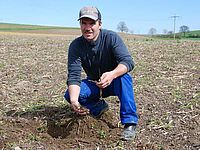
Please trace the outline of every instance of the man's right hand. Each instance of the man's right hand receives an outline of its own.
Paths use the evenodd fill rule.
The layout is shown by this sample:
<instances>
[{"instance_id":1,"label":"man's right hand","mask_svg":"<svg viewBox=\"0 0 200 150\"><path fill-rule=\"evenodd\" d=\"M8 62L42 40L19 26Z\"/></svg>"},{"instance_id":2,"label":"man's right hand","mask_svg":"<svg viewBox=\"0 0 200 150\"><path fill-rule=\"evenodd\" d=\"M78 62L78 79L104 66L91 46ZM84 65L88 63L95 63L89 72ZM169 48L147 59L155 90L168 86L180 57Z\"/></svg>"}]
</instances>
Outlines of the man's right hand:
<instances>
[{"instance_id":1,"label":"man's right hand","mask_svg":"<svg viewBox=\"0 0 200 150\"><path fill-rule=\"evenodd\" d=\"M89 114L89 110L81 106L79 102L77 101L72 101L71 104L72 109L77 113L80 115L84 115Z\"/></svg>"},{"instance_id":2,"label":"man's right hand","mask_svg":"<svg viewBox=\"0 0 200 150\"><path fill-rule=\"evenodd\" d=\"M80 92L80 86L76 85L70 85L68 90L69 90L70 99L71 103L71 106L74 111L80 115L85 115L89 113L89 110L81 106L79 102L78 103L78 99Z\"/></svg>"}]
</instances>

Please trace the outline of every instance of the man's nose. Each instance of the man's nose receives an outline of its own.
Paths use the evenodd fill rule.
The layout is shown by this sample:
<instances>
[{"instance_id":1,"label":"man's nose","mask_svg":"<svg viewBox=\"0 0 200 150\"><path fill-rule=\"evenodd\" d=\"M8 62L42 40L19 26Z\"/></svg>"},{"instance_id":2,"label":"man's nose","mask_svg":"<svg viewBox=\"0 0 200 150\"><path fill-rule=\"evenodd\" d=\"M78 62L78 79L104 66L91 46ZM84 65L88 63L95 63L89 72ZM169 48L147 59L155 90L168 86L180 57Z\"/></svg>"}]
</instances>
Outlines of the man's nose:
<instances>
[{"instance_id":1,"label":"man's nose","mask_svg":"<svg viewBox=\"0 0 200 150\"><path fill-rule=\"evenodd\" d=\"M85 29L87 30L91 29L91 25L90 24L86 24Z\"/></svg>"}]
</instances>

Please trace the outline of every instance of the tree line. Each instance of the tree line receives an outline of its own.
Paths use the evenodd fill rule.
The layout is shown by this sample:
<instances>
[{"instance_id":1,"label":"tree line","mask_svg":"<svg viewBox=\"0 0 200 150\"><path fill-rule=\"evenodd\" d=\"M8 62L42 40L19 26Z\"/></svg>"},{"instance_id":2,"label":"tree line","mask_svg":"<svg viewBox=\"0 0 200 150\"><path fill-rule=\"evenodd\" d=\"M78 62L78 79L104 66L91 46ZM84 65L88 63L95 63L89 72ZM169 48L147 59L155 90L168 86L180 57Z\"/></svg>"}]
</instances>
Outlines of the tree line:
<instances>
[{"instance_id":1,"label":"tree line","mask_svg":"<svg viewBox=\"0 0 200 150\"><path fill-rule=\"evenodd\" d=\"M162 34L157 34L157 32L156 28L153 28L153 27L149 29L148 34L148 35L153 36L159 35L157 36L159 36L172 38L174 33L173 31L169 31L166 29L164 29ZM180 26L179 31L179 33L175 33L177 38L186 37L186 33L189 33L190 31L189 27L185 25L181 25L183 26ZM133 31L128 29L128 28L125 22L123 21L121 21L117 26L117 30L120 32L129 33L133 34ZM200 38L200 33L198 34L187 34L187 38Z\"/></svg>"}]
</instances>

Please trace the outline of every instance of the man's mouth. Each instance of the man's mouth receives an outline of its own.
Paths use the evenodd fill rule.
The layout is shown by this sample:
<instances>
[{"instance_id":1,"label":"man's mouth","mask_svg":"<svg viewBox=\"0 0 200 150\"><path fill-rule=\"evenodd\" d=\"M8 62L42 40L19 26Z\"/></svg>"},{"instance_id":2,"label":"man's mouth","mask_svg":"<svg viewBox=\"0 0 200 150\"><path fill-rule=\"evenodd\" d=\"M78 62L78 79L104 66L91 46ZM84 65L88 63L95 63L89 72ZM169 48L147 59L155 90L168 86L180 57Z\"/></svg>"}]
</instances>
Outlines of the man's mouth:
<instances>
[{"instance_id":1,"label":"man's mouth","mask_svg":"<svg viewBox=\"0 0 200 150\"><path fill-rule=\"evenodd\" d=\"M85 34L92 34L92 32L90 32L86 31Z\"/></svg>"}]
</instances>

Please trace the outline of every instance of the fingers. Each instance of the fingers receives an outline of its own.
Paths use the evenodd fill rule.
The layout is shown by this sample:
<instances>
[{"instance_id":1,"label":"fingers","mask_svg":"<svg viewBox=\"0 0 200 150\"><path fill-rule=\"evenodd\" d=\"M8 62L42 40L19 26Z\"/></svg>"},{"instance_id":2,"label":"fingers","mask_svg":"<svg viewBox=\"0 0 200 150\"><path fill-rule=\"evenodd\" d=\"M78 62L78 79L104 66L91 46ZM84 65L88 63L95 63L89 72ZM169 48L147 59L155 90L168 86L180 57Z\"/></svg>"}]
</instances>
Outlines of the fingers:
<instances>
[{"instance_id":1,"label":"fingers","mask_svg":"<svg viewBox=\"0 0 200 150\"><path fill-rule=\"evenodd\" d=\"M98 86L102 89L103 88L105 88L110 85L109 82L106 82Z\"/></svg>"},{"instance_id":2,"label":"fingers","mask_svg":"<svg viewBox=\"0 0 200 150\"><path fill-rule=\"evenodd\" d=\"M104 88L110 85L111 82L110 81L105 79L106 80L102 80L99 82L95 84L100 88Z\"/></svg>"},{"instance_id":3,"label":"fingers","mask_svg":"<svg viewBox=\"0 0 200 150\"><path fill-rule=\"evenodd\" d=\"M77 112L78 112L80 108L80 104L77 102L71 102L71 106L74 111Z\"/></svg>"},{"instance_id":4,"label":"fingers","mask_svg":"<svg viewBox=\"0 0 200 150\"><path fill-rule=\"evenodd\" d=\"M82 110L78 110L80 111L76 113L80 115L85 115L89 114L89 111Z\"/></svg>"},{"instance_id":5,"label":"fingers","mask_svg":"<svg viewBox=\"0 0 200 150\"><path fill-rule=\"evenodd\" d=\"M100 77L100 82L106 82L104 81L106 78L106 74L105 73L101 75L103 76Z\"/></svg>"},{"instance_id":6,"label":"fingers","mask_svg":"<svg viewBox=\"0 0 200 150\"><path fill-rule=\"evenodd\" d=\"M105 87L109 86L114 78L113 77L113 73L111 72L106 72L105 74L104 72L100 78L100 80L97 84L97 86L101 88L105 88Z\"/></svg>"},{"instance_id":7,"label":"fingers","mask_svg":"<svg viewBox=\"0 0 200 150\"><path fill-rule=\"evenodd\" d=\"M89 114L89 110L81 106L79 105L81 104L77 105L71 104L72 109L78 114L80 115L84 115Z\"/></svg>"},{"instance_id":8,"label":"fingers","mask_svg":"<svg viewBox=\"0 0 200 150\"><path fill-rule=\"evenodd\" d=\"M80 107L78 111L79 116L80 115L84 115L89 114L89 110L83 107Z\"/></svg>"}]
</instances>

